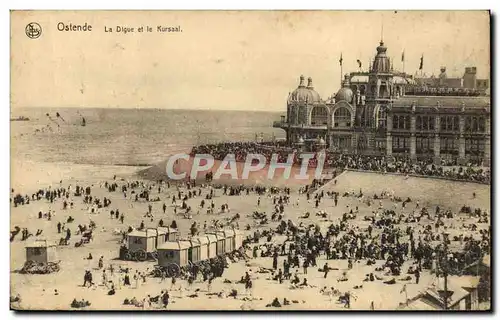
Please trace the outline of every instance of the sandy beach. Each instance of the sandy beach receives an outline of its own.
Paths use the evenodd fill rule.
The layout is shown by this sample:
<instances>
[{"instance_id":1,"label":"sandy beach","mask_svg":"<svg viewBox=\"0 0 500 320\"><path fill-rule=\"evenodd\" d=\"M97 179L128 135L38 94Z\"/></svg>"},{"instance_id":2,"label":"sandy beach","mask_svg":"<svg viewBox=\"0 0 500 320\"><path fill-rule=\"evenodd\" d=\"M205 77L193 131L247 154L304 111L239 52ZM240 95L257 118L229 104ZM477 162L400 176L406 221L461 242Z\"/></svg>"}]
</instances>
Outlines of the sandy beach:
<instances>
[{"instance_id":1,"label":"sandy beach","mask_svg":"<svg viewBox=\"0 0 500 320\"><path fill-rule=\"evenodd\" d=\"M153 221L144 217L148 209L148 202L137 202L119 192L109 192L104 186L105 181L112 182L114 174L118 184L136 180L139 168L127 167L21 163L17 162L12 165L12 185L15 191L30 194L40 188L74 185L92 186L92 195L99 198L106 197L112 201L111 206L102 210L97 214L90 214L87 206L80 197L71 197L75 208L63 210L61 199L51 203L45 199L11 209L11 230L16 226L30 230L43 229L41 238L56 243L62 235L57 233L56 223L63 222L71 215L75 220L66 226L74 231L77 224L88 224L91 218L97 225L93 241L76 249L72 243L80 238L74 234L70 246L57 246L57 255L61 268L60 272L44 275L19 274L16 270L21 269L25 261L25 244L33 240L22 241L15 239L11 244L11 295L20 294L22 302L11 304L15 309L60 310L70 309L70 304L73 299L90 301L92 305L84 309L103 310L143 309L132 306L123 306L123 300L135 297L140 300L150 295L155 296L168 289L172 298L168 310L208 310L275 309L265 307L276 297L282 302L284 297L294 302L281 308L298 310L303 309L328 310L345 308L336 299L319 292L325 286L352 292L351 309L369 309L372 303L374 308L388 310L397 308L406 298L400 291L407 282L407 294L409 298L428 287L436 278L427 271L423 272L418 285L411 281L398 281L393 285L387 285L380 281L363 283L364 275L373 271L373 266L367 266L365 261L356 262L352 269L347 270L347 260L327 260L332 269L326 280L318 269L325 264L324 256L317 260L318 267L310 267L307 276L310 287L292 290L288 282L280 283L272 278L270 273L258 273L259 267L272 268L272 259L260 258L230 264L221 278L215 278L210 292L229 292L235 288L238 292L237 298L212 295L207 295L207 284L197 280L189 290L186 280L179 280L176 290L170 291L171 283L170 279L161 282L159 278L146 278L145 284L140 280L137 289L133 280L131 287L118 287L115 295L109 296L100 279L101 270L96 269L98 258L103 256L105 269L112 263L115 268L126 267L143 272L154 268L155 262L134 262L117 260L120 236L111 233L115 229L125 230L129 225L136 227L144 220L146 227L156 227L160 218L168 225L175 219L182 236L187 236L192 222L197 220L201 225L208 220L229 218L239 213L241 217L239 224L241 229L249 223L252 227L251 232L255 231L255 223L251 216L252 211L271 212L273 205L271 197L262 197L260 206L256 206L258 195L252 193L244 196L223 196L221 190L217 190L214 200L216 209L226 202L230 209L229 213L208 215L203 211L193 214L193 220L184 219L182 215L174 216L170 197L177 193L175 187L152 192L153 197L159 196L161 201L152 203L154 217ZM367 196L384 191L391 191L401 198L410 197L429 207L437 205L457 212L462 205L484 208L489 211L490 186L462 182L458 183L428 178L389 177L372 173L344 172L336 180L322 187L323 191L358 192L360 188ZM336 208L332 199L325 198L317 208L302 195L293 190L291 194L291 204L286 206L284 219L310 224L317 224L323 229L333 222L337 222L347 209L359 206L359 214L351 223L363 228L369 224L362 218L373 210L356 197L341 197ZM251 292L245 293L244 285L235 283L250 269L254 284ZM88 288L82 286L84 273L86 269L91 269L97 286ZM123 224L110 217L109 211L117 209L126 216ZM37 217L37 212L55 211L51 222ZM198 197L187 200L188 205L196 208L202 199ZM320 210L328 211L328 219L323 219L314 215ZM451 197L433 196L437 190L445 190ZM277 222L272 222L259 228L265 229L276 228ZM345 270L350 281L337 282ZM308 219L298 218L305 212L312 213ZM161 208L164 201L168 206L165 216ZM393 206L389 199L384 199L383 206ZM299 268L297 273L301 279L305 276ZM144 309L160 309L155 304ZM94 260L85 260L91 252ZM114 283L120 282L116 271ZM285 257L279 257L280 268ZM272 241L284 241L277 236ZM155 182L145 181L153 187ZM202 189L204 197L208 189ZM489 226L479 224L480 229ZM406 261L403 270L410 265ZM464 214L460 218L467 222ZM352 289L360 285L363 289ZM179 283L184 290L178 290ZM477 198L471 197L474 191ZM260 245L265 243L262 238Z\"/></svg>"}]
</instances>

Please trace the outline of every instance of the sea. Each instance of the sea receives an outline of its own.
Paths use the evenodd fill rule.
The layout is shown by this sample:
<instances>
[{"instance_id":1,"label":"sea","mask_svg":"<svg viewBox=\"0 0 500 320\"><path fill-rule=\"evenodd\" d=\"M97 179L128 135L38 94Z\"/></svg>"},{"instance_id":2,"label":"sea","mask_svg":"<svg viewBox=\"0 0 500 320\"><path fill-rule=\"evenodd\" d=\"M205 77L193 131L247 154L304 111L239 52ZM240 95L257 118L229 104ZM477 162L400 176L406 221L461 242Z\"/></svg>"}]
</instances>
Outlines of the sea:
<instances>
[{"instance_id":1,"label":"sea","mask_svg":"<svg viewBox=\"0 0 500 320\"><path fill-rule=\"evenodd\" d=\"M272 127L272 122L279 119L283 112L199 110L135 109L103 108L17 108L11 111L11 119L21 116L28 117L30 121L10 121L11 143L11 158L39 162L102 165L150 166L165 160L170 155L182 152L189 152L193 145L229 141L254 141L262 136L266 140L285 138L285 131ZM82 118L85 118L86 125L82 127Z\"/></svg>"}]
</instances>

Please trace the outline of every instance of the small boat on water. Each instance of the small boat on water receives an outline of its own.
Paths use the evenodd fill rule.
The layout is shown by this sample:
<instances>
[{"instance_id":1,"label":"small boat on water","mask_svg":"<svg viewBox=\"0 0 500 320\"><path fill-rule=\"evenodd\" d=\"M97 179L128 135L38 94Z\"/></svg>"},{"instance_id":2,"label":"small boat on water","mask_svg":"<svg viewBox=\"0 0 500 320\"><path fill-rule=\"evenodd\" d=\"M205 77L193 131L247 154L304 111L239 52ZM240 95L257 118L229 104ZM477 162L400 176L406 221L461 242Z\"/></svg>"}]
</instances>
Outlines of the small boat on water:
<instances>
[{"instance_id":1,"label":"small boat on water","mask_svg":"<svg viewBox=\"0 0 500 320\"><path fill-rule=\"evenodd\" d=\"M10 121L30 121L30 118L24 116L20 116L16 118L11 118Z\"/></svg>"}]
</instances>

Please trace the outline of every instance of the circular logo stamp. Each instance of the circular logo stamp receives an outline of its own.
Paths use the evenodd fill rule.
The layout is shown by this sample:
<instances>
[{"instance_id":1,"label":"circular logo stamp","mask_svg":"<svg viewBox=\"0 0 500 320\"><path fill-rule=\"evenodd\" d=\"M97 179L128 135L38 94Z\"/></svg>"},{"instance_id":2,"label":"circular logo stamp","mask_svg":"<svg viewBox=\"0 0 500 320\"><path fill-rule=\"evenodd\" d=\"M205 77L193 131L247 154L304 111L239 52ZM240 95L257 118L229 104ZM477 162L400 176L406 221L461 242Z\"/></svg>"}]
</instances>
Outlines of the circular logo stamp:
<instances>
[{"instance_id":1,"label":"circular logo stamp","mask_svg":"<svg viewBox=\"0 0 500 320\"><path fill-rule=\"evenodd\" d=\"M31 22L26 26L25 31L26 35L31 39L35 39L39 38L42 32L42 28L41 27L38 23L34 22Z\"/></svg>"}]
</instances>

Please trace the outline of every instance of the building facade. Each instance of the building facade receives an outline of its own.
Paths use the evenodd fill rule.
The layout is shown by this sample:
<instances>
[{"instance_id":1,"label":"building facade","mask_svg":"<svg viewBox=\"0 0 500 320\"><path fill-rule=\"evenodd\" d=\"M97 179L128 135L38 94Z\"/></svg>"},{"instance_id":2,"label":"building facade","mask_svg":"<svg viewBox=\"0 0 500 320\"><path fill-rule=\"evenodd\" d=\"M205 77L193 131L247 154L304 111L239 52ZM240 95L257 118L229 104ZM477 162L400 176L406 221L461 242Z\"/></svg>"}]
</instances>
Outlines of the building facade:
<instances>
[{"instance_id":1,"label":"building facade","mask_svg":"<svg viewBox=\"0 0 500 320\"><path fill-rule=\"evenodd\" d=\"M437 82L426 82L404 73L394 71L383 42L381 42L368 72L355 72L345 75L342 86L335 95L324 101L314 89L311 78L305 83L305 76L300 77L298 87L289 94L287 101L287 116L275 122L274 126L285 130L289 146L309 151L324 145L332 152L392 156L404 155L414 159L433 159L435 163L440 163L442 159L452 160L464 165L469 161L479 162L486 166L490 166L490 99L485 90L463 86L470 83L471 79L447 80L444 68ZM477 88L476 68L467 68L470 74L474 70L474 84ZM482 88L487 87L488 83L481 83Z\"/></svg>"}]
</instances>

